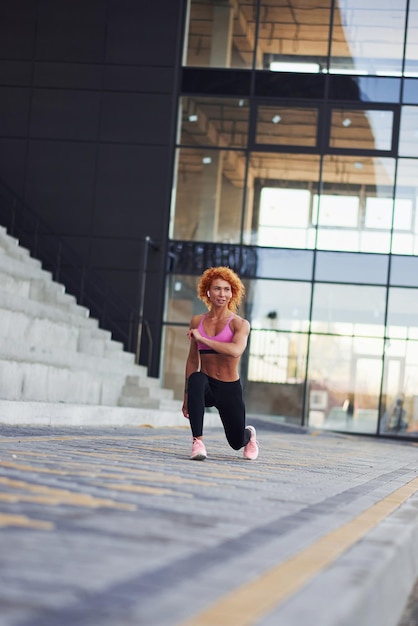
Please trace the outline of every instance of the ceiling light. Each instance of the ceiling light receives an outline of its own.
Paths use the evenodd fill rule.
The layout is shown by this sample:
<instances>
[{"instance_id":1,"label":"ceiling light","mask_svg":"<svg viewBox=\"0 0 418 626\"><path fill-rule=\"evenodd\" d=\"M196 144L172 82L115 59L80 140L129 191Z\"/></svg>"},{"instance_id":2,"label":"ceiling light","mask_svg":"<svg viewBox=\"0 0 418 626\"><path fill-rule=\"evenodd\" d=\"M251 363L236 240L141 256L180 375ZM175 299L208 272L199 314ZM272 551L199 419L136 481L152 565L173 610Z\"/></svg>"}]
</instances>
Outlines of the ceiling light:
<instances>
[{"instance_id":1,"label":"ceiling light","mask_svg":"<svg viewBox=\"0 0 418 626\"><path fill-rule=\"evenodd\" d=\"M238 103L239 108L240 107L243 107L245 103L246 102L242 99L240 99Z\"/></svg>"},{"instance_id":2,"label":"ceiling light","mask_svg":"<svg viewBox=\"0 0 418 626\"><path fill-rule=\"evenodd\" d=\"M361 169L363 168L363 164L359 162L355 162L354 165L355 168L357 169Z\"/></svg>"},{"instance_id":3,"label":"ceiling light","mask_svg":"<svg viewBox=\"0 0 418 626\"><path fill-rule=\"evenodd\" d=\"M281 120L282 119L280 115L276 114L278 115L276 115L272 118L272 122L275 124L278 124Z\"/></svg>"},{"instance_id":4,"label":"ceiling light","mask_svg":"<svg viewBox=\"0 0 418 626\"><path fill-rule=\"evenodd\" d=\"M188 117L189 122L194 122L198 121L198 115L194 114L190 115Z\"/></svg>"},{"instance_id":5,"label":"ceiling light","mask_svg":"<svg viewBox=\"0 0 418 626\"><path fill-rule=\"evenodd\" d=\"M349 118L346 118L342 121L342 125L345 127L349 127L351 124L352 123L350 119Z\"/></svg>"},{"instance_id":6,"label":"ceiling light","mask_svg":"<svg viewBox=\"0 0 418 626\"><path fill-rule=\"evenodd\" d=\"M212 158L210 157L203 157L202 159L202 163L204 164L208 164L212 163Z\"/></svg>"}]
</instances>

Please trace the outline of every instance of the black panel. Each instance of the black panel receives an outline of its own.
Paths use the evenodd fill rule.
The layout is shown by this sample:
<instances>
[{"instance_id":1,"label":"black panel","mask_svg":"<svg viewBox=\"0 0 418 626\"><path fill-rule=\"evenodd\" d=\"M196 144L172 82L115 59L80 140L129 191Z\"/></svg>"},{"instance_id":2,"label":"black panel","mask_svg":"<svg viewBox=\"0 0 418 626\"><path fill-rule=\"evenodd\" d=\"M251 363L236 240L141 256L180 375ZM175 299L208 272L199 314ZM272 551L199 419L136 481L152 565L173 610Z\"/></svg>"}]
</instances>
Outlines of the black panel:
<instances>
[{"instance_id":1,"label":"black panel","mask_svg":"<svg viewBox=\"0 0 418 626\"><path fill-rule=\"evenodd\" d=\"M52 87L82 89L101 89L103 81L103 68L99 65L90 64L68 63L38 62L34 64L34 77L33 81L35 87Z\"/></svg>"},{"instance_id":2,"label":"black panel","mask_svg":"<svg viewBox=\"0 0 418 626\"><path fill-rule=\"evenodd\" d=\"M29 115L30 89L14 87L0 87L0 136L15 136L19 137L26 136L28 127Z\"/></svg>"},{"instance_id":3,"label":"black panel","mask_svg":"<svg viewBox=\"0 0 418 626\"><path fill-rule=\"evenodd\" d=\"M203 68L182 68L182 74L181 89L184 94L200 93L243 96L249 96L251 91L251 71L245 70L226 70Z\"/></svg>"},{"instance_id":4,"label":"black panel","mask_svg":"<svg viewBox=\"0 0 418 626\"><path fill-rule=\"evenodd\" d=\"M80 234L89 232L90 227L94 188L94 170L96 155L96 146L82 143L36 141L32 141L29 147L27 180L25 200L32 207L47 221L54 231L60 234Z\"/></svg>"},{"instance_id":5,"label":"black panel","mask_svg":"<svg viewBox=\"0 0 418 626\"><path fill-rule=\"evenodd\" d=\"M36 58L40 60L98 62L103 60L106 28L106 3L100 0L61 0L39 0L39 11L36 47Z\"/></svg>"},{"instance_id":6,"label":"black panel","mask_svg":"<svg viewBox=\"0 0 418 626\"><path fill-rule=\"evenodd\" d=\"M400 94L400 79L394 78L370 76L371 77L357 76L341 76L333 75L329 77L329 99L334 100L356 101L363 102L399 102Z\"/></svg>"},{"instance_id":7,"label":"black panel","mask_svg":"<svg viewBox=\"0 0 418 626\"><path fill-rule=\"evenodd\" d=\"M0 3L0 57L3 59L32 59L34 54L36 22L37 6L33 0L11 0Z\"/></svg>"},{"instance_id":8,"label":"black panel","mask_svg":"<svg viewBox=\"0 0 418 626\"><path fill-rule=\"evenodd\" d=\"M143 255L143 243L137 239L121 239L99 238L96 237L93 243L91 261L92 265L96 268L118 270L125 269L130 271L134 270L138 271L141 266Z\"/></svg>"},{"instance_id":9,"label":"black panel","mask_svg":"<svg viewBox=\"0 0 418 626\"><path fill-rule=\"evenodd\" d=\"M304 74L282 73L267 71L257 71L255 79L255 95L265 97L285 97L309 99L323 99L325 95L326 76L322 74Z\"/></svg>"},{"instance_id":10,"label":"black panel","mask_svg":"<svg viewBox=\"0 0 418 626\"><path fill-rule=\"evenodd\" d=\"M7 184L20 198L23 194L23 187L25 167L25 160L27 148L26 139L0 138L0 181Z\"/></svg>"},{"instance_id":11,"label":"black panel","mask_svg":"<svg viewBox=\"0 0 418 626\"><path fill-rule=\"evenodd\" d=\"M32 82L33 65L31 62L21 61L0 60L0 84L10 86L16 85L21 87L26 86L31 86Z\"/></svg>"},{"instance_id":12,"label":"black panel","mask_svg":"<svg viewBox=\"0 0 418 626\"><path fill-rule=\"evenodd\" d=\"M101 130L101 139L105 141L111 141L131 143L167 144L170 136L171 110L171 97L165 95L131 94L122 94L108 93L103 95L103 108Z\"/></svg>"},{"instance_id":13,"label":"black panel","mask_svg":"<svg viewBox=\"0 0 418 626\"><path fill-rule=\"evenodd\" d=\"M104 88L110 90L146 92L163 93L172 93L174 85L174 78L172 68L158 67L142 67L115 65L111 65L104 68Z\"/></svg>"},{"instance_id":14,"label":"black panel","mask_svg":"<svg viewBox=\"0 0 418 626\"><path fill-rule=\"evenodd\" d=\"M34 91L33 96L30 135L34 137L79 140L96 140L98 135L101 93L96 92L42 89Z\"/></svg>"},{"instance_id":15,"label":"black panel","mask_svg":"<svg viewBox=\"0 0 418 626\"><path fill-rule=\"evenodd\" d=\"M158 237L161 232L162 207L165 207L167 200L166 194L169 182L169 154L166 148L139 146L102 145L100 148L98 168L95 222L95 234L101 236L126 237L135 237L142 238L146 236Z\"/></svg>"},{"instance_id":16,"label":"black panel","mask_svg":"<svg viewBox=\"0 0 418 626\"><path fill-rule=\"evenodd\" d=\"M130 0L109 0L108 16L109 15L106 51L106 62L156 66L160 65L173 66L177 61L177 26L182 18L181 2L170 0L161 0L157 2Z\"/></svg>"}]
</instances>

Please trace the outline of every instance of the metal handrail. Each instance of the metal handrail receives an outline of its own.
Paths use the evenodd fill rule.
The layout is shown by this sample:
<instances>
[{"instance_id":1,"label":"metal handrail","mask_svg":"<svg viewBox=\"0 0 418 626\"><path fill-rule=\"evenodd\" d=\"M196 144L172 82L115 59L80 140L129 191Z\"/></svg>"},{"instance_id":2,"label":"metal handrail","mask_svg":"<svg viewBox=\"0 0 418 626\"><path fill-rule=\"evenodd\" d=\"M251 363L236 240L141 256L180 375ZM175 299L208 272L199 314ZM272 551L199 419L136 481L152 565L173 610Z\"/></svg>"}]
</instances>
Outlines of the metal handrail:
<instances>
[{"instance_id":1,"label":"metal handrail","mask_svg":"<svg viewBox=\"0 0 418 626\"><path fill-rule=\"evenodd\" d=\"M76 297L78 304L89 309L94 317L98 319L100 326L112 332L115 337L123 343L125 350L135 353L137 364L139 360L138 344L140 340L139 335L145 325L149 344L148 351L148 368L151 364L153 342L149 323L143 319L143 305L145 294L145 286L148 250L150 246L156 248L149 236L144 239L144 258L140 283L137 288L142 290L138 297L140 310L136 310L135 306L111 289L95 271L91 269L67 243L30 207L4 182L0 180L0 222L10 235L18 239L20 244L28 249L33 256L39 259L47 270L51 271L54 280L63 284L67 292ZM127 325L121 324L120 320L127 319Z\"/></svg>"}]
</instances>

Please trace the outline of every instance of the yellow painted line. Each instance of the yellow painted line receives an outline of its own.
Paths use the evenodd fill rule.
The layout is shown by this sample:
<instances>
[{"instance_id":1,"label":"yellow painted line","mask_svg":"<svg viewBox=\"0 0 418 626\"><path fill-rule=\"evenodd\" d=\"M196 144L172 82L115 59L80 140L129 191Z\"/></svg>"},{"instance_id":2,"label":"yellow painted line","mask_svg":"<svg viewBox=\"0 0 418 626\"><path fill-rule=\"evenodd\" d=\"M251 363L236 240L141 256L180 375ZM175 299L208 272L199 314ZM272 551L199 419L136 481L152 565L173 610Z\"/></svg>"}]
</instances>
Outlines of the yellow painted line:
<instances>
[{"instance_id":1,"label":"yellow painted line","mask_svg":"<svg viewBox=\"0 0 418 626\"><path fill-rule=\"evenodd\" d=\"M42 473L67 476L69 475L96 478L122 478L125 474L129 474L135 479L154 482L159 481L170 484L197 485L213 487L218 487L219 483L206 480L198 480L193 478L169 475L149 470L143 470L130 467L117 466L111 468L118 471L109 472L109 464L99 465L95 463L91 463L91 471L83 470L73 470L72 467L80 468L80 462L60 461L60 466L69 469L58 469L54 467L46 467L33 464L30 465L17 462L0 462L0 468L15 469L31 473ZM90 466L87 462L83 467ZM56 462L49 462L54 465ZM224 478L224 474L219 476Z\"/></svg>"},{"instance_id":2,"label":"yellow painted line","mask_svg":"<svg viewBox=\"0 0 418 626\"><path fill-rule=\"evenodd\" d=\"M185 497L192 498L194 497L193 494L184 493L180 493L170 489L140 485L113 483L98 482L94 481L93 485L112 490L128 492L135 493L141 493L153 495L168 495Z\"/></svg>"},{"instance_id":3,"label":"yellow painted line","mask_svg":"<svg viewBox=\"0 0 418 626\"><path fill-rule=\"evenodd\" d=\"M249 626L255 624L259 619L278 607L285 600L299 591L317 575L374 528L418 490L418 478L416 478L372 506L352 520L328 534L282 563L268 570L256 579L227 594L217 602L191 619L183 622L181 626L212 626L217 623L226 626Z\"/></svg>"},{"instance_id":4,"label":"yellow painted line","mask_svg":"<svg viewBox=\"0 0 418 626\"><path fill-rule=\"evenodd\" d=\"M42 485L37 485L23 481L0 477L0 483L10 488L25 490L31 493L40 494L48 499L49 504L55 504L60 503L74 506L95 508L102 507L106 507L127 510L136 510L136 506L131 504L115 502L114 500L94 497L88 494L74 492L67 490L54 488Z\"/></svg>"},{"instance_id":5,"label":"yellow painted line","mask_svg":"<svg viewBox=\"0 0 418 626\"><path fill-rule=\"evenodd\" d=\"M0 527L20 527L31 528L41 530L49 530L55 526L50 522L39 520L35 520L31 519L26 516L22 515L16 515L1 513L0 516Z\"/></svg>"}]
</instances>

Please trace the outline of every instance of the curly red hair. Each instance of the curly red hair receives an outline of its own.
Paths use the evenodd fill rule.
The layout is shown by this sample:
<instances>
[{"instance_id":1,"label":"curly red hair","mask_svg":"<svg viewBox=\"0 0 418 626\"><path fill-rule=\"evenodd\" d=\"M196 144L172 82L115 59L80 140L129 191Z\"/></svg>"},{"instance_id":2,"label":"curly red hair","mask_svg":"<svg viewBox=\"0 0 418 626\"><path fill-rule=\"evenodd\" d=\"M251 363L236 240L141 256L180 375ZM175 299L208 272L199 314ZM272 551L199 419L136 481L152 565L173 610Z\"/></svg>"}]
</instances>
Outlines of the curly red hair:
<instances>
[{"instance_id":1,"label":"curly red hair","mask_svg":"<svg viewBox=\"0 0 418 626\"><path fill-rule=\"evenodd\" d=\"M208 309L210 309L210 300L207 295L207 291L209 290L213 280L219 278L229 283L231 287L232 296L228 304L228 308L235 313L240 305L245 294L245 288L239 276L231 269L228 267L221 266L208 268L200 277L197 288L197 297L204 302Z\"/></svg>"}]
</instances>

